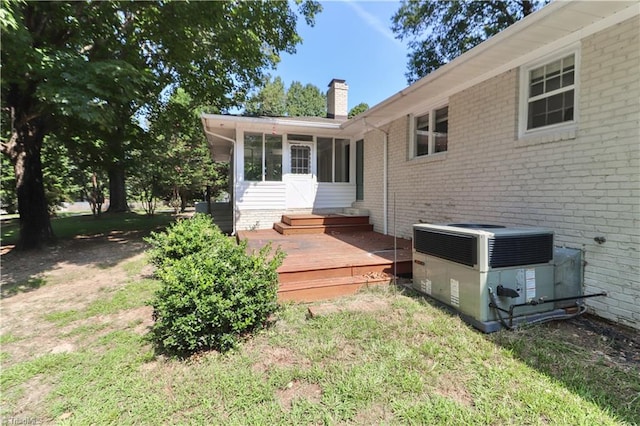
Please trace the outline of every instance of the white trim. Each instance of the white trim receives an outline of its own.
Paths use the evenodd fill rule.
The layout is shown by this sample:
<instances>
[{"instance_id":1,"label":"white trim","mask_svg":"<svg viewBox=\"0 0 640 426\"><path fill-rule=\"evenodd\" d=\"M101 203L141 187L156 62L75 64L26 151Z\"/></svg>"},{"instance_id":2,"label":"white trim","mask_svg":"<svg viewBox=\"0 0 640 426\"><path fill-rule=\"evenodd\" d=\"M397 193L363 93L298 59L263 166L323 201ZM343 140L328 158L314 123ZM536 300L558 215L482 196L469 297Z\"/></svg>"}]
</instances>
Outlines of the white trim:
<instances>
[{"instance_id":1,"label":"white trim","mask_svg":"<svg viewBox=\"0 0 640 426\"><path fill-rule=\"evenodd\" d=\"M580 79L581 79L581 43L575 43L537 59L520 67L519 78L519 95L518 118L518 139L534 137L542 135L546 136L552 134L576 130L579 122ZM529 71L563 58L572 54L574 55L574 105L573 120L537 128L531 129L527 129L528 115L528 105ZM544 97L552 96L552 93L546 93Z\"/></svg>"},{"instance_id":2,"label":"white trim","mask_svg":"<svg viewBox=\"0 0 640 426\"><path fill-rule=\"evenodd\" d=\"M401 108L394 114L388 114L383 111L417 91L421 91L456 68L464 67L466 62L490 49L495 48L503 40L527 31L527 28L545 20L547 16L563 13L564 8L581 2L563 1L554 1L470 50L411 85L359 115L361 119L377 117L384 117L374 126L382 126L409 114L424 109L426 105L431 105L435 99L446 99L457 93L510 70L516 69L522 65L583 39L589 36L640 14L640 2L627 2L629 6L556 40L553 40L541 47L517 57L474 78L466 80L461 84L449 87L446 91L435 94L436 98L428 98L428 104L412 104ZM345 129L353 125L359 120L350 120L342 124ZM604 5L609 2L602 2Z\"/></svg>"},{"instance_id":3,"label":"white trim","mask_svg":"<svg viewBox=\"0 0 640 426\"><path fill-rule=\"evenodd\" d=\"M421 113L417 114L409 114L409 151L407 160L412 160L448 152L448 146L446 151L435 153L436 141L435 135L436 121L436 112L449 107L448 97L445 101L441 101L437 103L431 103L432 106L428 109L423 109ZM425 115L429 115L428 145L427 154L417 155L417 146L416 133L417 135L416 123L417 119ZM447 115L447 121L449 120L448 113Z\"/></svg>"}]
</instances>

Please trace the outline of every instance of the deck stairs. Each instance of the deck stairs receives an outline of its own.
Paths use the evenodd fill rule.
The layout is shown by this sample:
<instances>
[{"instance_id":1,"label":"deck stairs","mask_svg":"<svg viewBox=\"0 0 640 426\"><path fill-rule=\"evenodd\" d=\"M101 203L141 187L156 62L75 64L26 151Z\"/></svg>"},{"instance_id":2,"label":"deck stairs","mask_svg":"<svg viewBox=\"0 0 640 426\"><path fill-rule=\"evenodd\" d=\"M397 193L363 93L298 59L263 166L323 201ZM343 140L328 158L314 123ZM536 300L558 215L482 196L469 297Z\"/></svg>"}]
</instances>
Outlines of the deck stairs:
<instances>
[{"instance_id":1,"label":"deck stairs","mask_svg":"<svg viewBox=\"0 0 640 426\"><path fill-rule=\"evenodd\" d=\"M295 215L283 215L281 221L274 224L274 229L284 235L292 235L339 232L354 232L373 231L373 225L369 223L369 215L328 214L324 215L314 214L297 214Z\"/></svg>"},{"instance_id":2,"label":"deck stairs","mask_svg":"<svg viewBox=\"0 0 640 426\"><path fill-rule=\"evenodd\" d=\"M411 260L405 258L399 259L394 269L392 238L372 232L374 227L369 222L369 215L356 214L291 214L282 216L281 222L275 223L273 228L284 238L296 238L298 247L304 246L310 252L302 253L298 250L289 252L284 264L278 269L279 281L278 299L303 302L327 299L352 294L365 287L389 284L393 281L393 274L405 274L411 272ZM330 247L330 243L320 243L320 235L310 234L324 234L342 238L351 238L359 246ZM371 242L376 237L387 240ZM402 252L406 256L406 246Z\"/></svg>"}]
</instances>

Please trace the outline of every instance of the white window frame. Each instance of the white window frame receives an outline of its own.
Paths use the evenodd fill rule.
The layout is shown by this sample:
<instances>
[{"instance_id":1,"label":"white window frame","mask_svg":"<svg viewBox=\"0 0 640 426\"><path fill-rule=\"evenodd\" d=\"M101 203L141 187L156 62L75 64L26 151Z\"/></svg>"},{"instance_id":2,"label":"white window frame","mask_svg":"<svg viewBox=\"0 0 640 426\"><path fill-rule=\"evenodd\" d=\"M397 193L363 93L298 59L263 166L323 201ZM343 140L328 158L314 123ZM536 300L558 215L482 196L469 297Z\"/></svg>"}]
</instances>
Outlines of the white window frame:
<instances>
[{"instance_id":1,"label":"white window frame","mask_svg":"<svg viewBox=\"0 0 640 426\"><path fill-rule=\"evenodd\" d=\"M580 78L581 74L580 69L581 65L580 48L578 43L555 52L537 60L526 64L520 67L519 98L518 138L526 138L530 136L547 135L569 131L573 132L576 130L579 120ZM574 55L574 83L572 87L574 91L573 120L549 125L531 129L527 129L529 109L529 103L530 71L558 60L562 59L572 54ZM561 88L556 91L547 93L545 97L549 97L554 95L572 89Z\"/></svg>"},{"instance_id":2,"label":"white window frame","mask_svg":"<svg viewBox=\"0 0 640 426\"><path fill-rule=\"evenodd\" d=\"M448 150L448 141L447 144L447 150L435 153L436 119L436 112L449 107L449 103L446 102L417 114L411 114L409 117L409 125L410 127L409 132L410 139L409 150L410 154L409 159L420 158L424 158L435 155L445 154ZM429 115L428 148L427 154L417 155L417 139L416 137L417 133L416 125L418 118L428 114ZM447 115L447 120L449 123L449 112Z\"/></svg>"},{"instance_id":3,"label":"white window frame","mask_svg":"<svg viewBox=\"0 0 640 426\"><path fill-rule=\"evenodd\" d=\"M241 180L247 182L282 182L283 178L283 171L282 169L284 160L281 156L281 172L280 180L270 180L266 179L267 175L266 165L267 161L266 139L269 134L264 132L247 130L242 132L243 149L241 173ZM262 161L261 168L262 172L260 180L247 180L246 177L245 164L246 166L245 157L245 151L246 147L245 143L247 134L251 134L256 135L261 134L261 153ZM281 140L281 150L284 146L284 135L280 134L272 134L272 136L279 136Z\"/></svg>"}]
</instances>

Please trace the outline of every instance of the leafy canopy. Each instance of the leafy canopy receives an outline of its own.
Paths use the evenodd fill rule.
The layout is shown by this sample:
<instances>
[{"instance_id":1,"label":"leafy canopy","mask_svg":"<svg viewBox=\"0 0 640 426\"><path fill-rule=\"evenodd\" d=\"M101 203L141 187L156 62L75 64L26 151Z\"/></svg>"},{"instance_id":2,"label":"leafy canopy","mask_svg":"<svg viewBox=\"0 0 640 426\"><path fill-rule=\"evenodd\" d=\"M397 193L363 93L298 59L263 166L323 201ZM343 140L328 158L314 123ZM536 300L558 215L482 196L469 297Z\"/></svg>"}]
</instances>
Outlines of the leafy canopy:
<instances>
[{"instance_id":1,"label":"leafy canopy","mask_svg":"<svg viewBox=\"0 0 640 426\"><path fill-rule=\"evenodd\" d=\"M495 0L475 1L443 0L439 1L421 0L404 0L392 19L392 30L400 40L408 40L409 52L408 70L406 75L408 82L412 83L432 72L443 65L541 7L543 2L539 0Z\"/></svg>"},{"instance_id":2,"label":"leafy canopy","mask_svg":"<svg viewBox=\"0 0 640 426\"><path fill-rule=\"evenodd\" d=\"M253 116L265 116L280 117L284 116L295 117L326 117L326 97L319 88L311 84L304 85L297 81L293 81L286 91L284 83L280 77L276 77L272 79L268 77L258 91L247 99L245 106L245 114Z\"/></svg>"}]
</instances>

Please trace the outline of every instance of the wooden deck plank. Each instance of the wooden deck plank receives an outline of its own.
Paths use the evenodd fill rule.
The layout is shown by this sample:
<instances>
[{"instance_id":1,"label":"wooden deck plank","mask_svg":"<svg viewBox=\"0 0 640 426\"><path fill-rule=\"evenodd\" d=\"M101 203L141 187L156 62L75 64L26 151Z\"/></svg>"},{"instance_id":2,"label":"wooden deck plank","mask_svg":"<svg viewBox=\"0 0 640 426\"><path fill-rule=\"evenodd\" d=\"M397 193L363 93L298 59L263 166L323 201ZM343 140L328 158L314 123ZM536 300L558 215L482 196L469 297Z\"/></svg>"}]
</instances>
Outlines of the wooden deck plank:
<instances>
[{"instance_id":1,"label":"wooden deck plank","mask_svg":"<svg viewBox=\"0 0 640 426\"><path fill-rule=\"evenodd\" d=\"M280 247L287 255L283 263L278 270L282 291L280 296L288 300L298 300L306 300L309 296L316 300L350 293L361 287L359 283L341 278L384 272L392 274L394 258L394 238L374 232L365 232L292 235L283 235L272 229L270 230L238 231L238 240L247 240L248 250L258 250L270 242L274 248ZM412 259L411 241L400 238L396 240L397 250L395 255L398 263L396 270L397 274L410 272ZM320 283L322 278L336 281L336 285L328 285L324 283L317 288L305 288L304 291L294 291L285 296L287 286L305 287L304 282L308 281L312 287L314 283Z\"/></svg>"}]
</instances>

